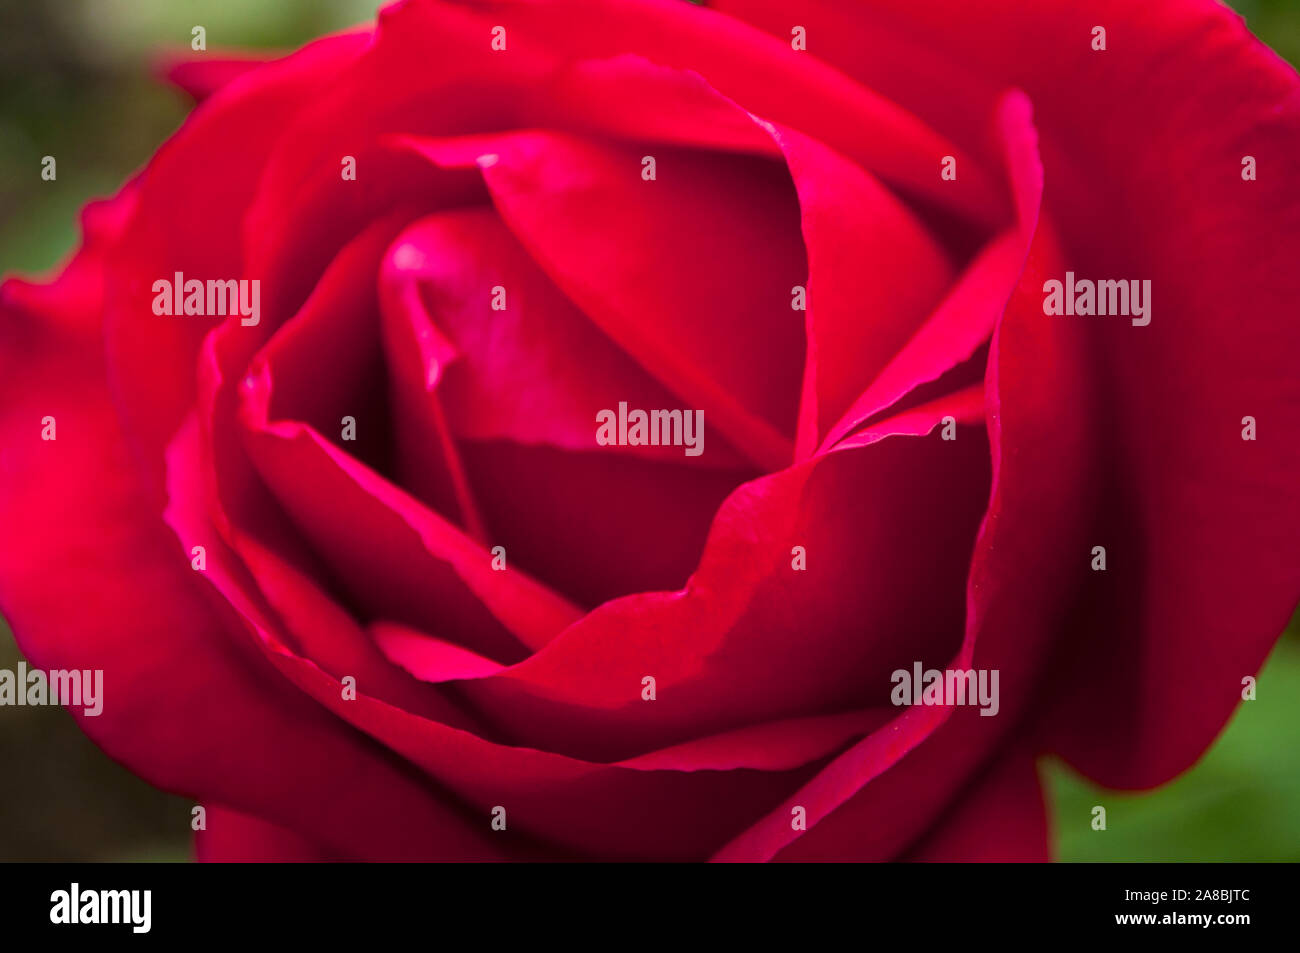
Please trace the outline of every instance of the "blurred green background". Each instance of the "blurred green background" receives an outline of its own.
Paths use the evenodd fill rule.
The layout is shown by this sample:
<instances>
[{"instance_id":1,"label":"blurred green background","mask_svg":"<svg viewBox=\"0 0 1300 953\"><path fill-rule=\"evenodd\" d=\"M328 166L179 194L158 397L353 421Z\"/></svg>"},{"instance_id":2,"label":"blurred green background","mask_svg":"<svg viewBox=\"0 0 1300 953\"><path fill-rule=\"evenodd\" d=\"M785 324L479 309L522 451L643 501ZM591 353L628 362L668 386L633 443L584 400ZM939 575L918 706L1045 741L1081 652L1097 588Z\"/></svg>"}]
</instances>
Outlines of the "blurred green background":
<instances>
[{"instance_id":1,"label":"blurred green background","mask_svg":"<svg viewBox=\"0 0 1300 953\"><path fill-rule=\"evenodd\" d=\"M0 0L0 274L47 272L76 245L78 211L89 198L113 193L179 124L190 106L186 97L151 78L149 67L161 50L188 51L192 26L205 26L209 50L290 49L315 36L370 19L378 4L369 0ZM1070 861L1137 860L1300 860L1300 627L1295 620L1259 678L1258 701L1245 703L1206 757L1178 780L1153 793L1124 795L1098 790L1058 763L1043 764L1059 859ZM190 858L189 802L155 791L98 752L61 708L6 708L0 722L0 860L186 860ZM1251 29L1291 62L1300 64L1300 0L1235 0ZM14 669L19 655L6 627L0 621L0 668ZM39 181L40 159L49 153L59 162L56 182ZM1091 808L1099 803L1107 808L1108 831L1091 830Z\"/></svg>"}]
</instances>

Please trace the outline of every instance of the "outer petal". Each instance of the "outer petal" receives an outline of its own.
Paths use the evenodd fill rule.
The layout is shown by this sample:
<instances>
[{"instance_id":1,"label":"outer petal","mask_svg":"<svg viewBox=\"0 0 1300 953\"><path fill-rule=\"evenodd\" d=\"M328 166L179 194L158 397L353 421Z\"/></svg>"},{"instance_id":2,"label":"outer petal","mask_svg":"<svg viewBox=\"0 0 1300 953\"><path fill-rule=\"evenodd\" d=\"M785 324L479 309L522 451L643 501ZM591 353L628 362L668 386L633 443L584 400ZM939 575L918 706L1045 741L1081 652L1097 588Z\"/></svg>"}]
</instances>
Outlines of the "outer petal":
<instances>
[{"instance_id":1,"label":"outer petal","mask_svg":"<svg viewBox=\"0 0 1300 953\"><path fill-rule=\"evenodd\" d=\"M235 54L226 52L196 57L183 54L163 57L158 66L159 72L170 82L200 102L234 80L266 63L269 57L264 54Z\"/></svg>"},{"instance_id":2,"label":"outer petal","mask_svg":"<svg viewBox=\"0 0 1300 953\"><path fill-rule=\"evenodd\" d=\"M994 397L1001 407L1005 493L991 515L1006 525L1003 545L984 554L982 573L1010 599L1025 599L1019 623L1069 636L1056 665L1045 741L1099 781L1118 786L1156 785L1189 765L1208 746L1240 699L1240 679L1254 673L1300 600L1300 376L1295 371L1300 244L1300 84L1294 71L1249 34L1239 16L1212 0L1066 2L1047 4L881 1L850 17L825 0L809 4L810 35L827 37L818 52L945 129L961 98L949 94L953 74L985 78L962 86L970 106L1005 82L1024 87L1034 102L1048 184L1046 205L1062 236L1065 268L1087 279L1151 279L1154 310L1150 326L1133 328L1125 318L1047 317L1029 308L1008 318L1000 334ZM783 16L769 0L720 0L714 3L779 33ZM1090 572L1090 549L1107 547L1107 572ZM923 40L933 50L930 61L904 56ZM1106 28L1107 50L1091 50L1092 30ZM1258 181L1242 179L1245 156L1257 161ZM1241 439L1246 416L1258 421L1258 439ZM988 22L1015 23L1015 29L989 31ZM926 72L936 57L948 65L939 73Z\"/></svg>"},{"instance_id":3,"label":"outer petal","mask_svg":"<svg viewBox=\"0 0 1300 953\"><path fill-rule=\"evenodd\" d=\"M109 754L158 787L291 824L338 852L373 857L498 857L489 840L463 826L458 814L382 752L290 686L260 657L232 637L235 615L210 597L134 477L135 469L109 401L98 337L87 329L65 329L58 318L19 305L41 296L7 283L0 291L0 324L6 344L0 393L0 521L6 528L0 555L0 607L25 655L40 668L102 669L105 703L99 717L72 711L84 732ZM59 284L84 294L94 288L104 248L92 237ZM56 440L41 440L41 418L55 416Z\"/></svg>"},{"instance_id":4,"label":"outer petal","mask_svg":"<svg viewBox=\"0 0 1300 953\"><path fill-rule=\"evenodd\" d=\"M114 399L126 420L128 438L148 467L161 497L162 453L193 405L196 357L202 338L213 322L197 316L179 318L152 314L153 282L181 272L189 279L262 278L245 270L240 224L268 152L289 118L368 42L362 33L327 38L231 82L202 103L153 158L138 179L139 198L132 221L115 250L109 274L104 325Z\"/></svg>"},{"instance_id":5,"label":"outer petal","mask_svg":"<svg viewBox=\"0 0 1300 953\"><path fill-rule=\"evenodd\" d=\"M254 863L277 862L303 863L339 861L349 858L335 854L289 830L253 817L213 805L206 810L206 828L195 835L195 854L198 861L208 863Z\"/></svg>"},{"instance_id":6,"label":"outer petal","mask_svg":"<svg viewBox=\"0 0 1300 953\"><path fill-rule=\"evenodd\" d=\"M1300 83L1295 72L1249 35L1239 18L1215 3L1114 4L1069 16L1067 28L1108 21L1117 60L1093 89L1109 110L1104 135L1083 135L1074 94L1046 82L1051 50L1026 45L1021 68L1032 71L1045 118L1062 151L1078 150L1060 206L1070 244L1068 263L1081 273L1152 278L1155 312L1149 327L1097 326L1079 318L1044 331L1090 367L1086 391L1066 387L1072 380L1026 373L1036 333L1024 324L1005 329L999 384L1007 445L1023 459L1057 451L1053 439L1034 419L1070 406L1095 406L1104 447L1081 482L1102 492L1088 523L1087 541L1107 546L1110 562L1106 575L1083 571L1087 614L1059 670L1069 691L1057 699L1050 742L1096 778L1118 786L1158 784L1189 765L1214 738L1240 699L1241 677L1255 672L1300 600L1300 380L1294 362L1300 339L1294 316L1300 293L1300 189ZM1084 207L1098 197L1124 206L1132 226L1118 242L1087 228ZM1140 135L1147 145L1117 169L1109 170L1103 156ZM1258 161L1259 181L1242 180L1244 155ZM1180 175L1170 176L1160 157L1177 149ZM1244 416L1258 421L1258 440L1242 440ZM1123 75L1143 74L1139 96ZM1025 510L1017 517L1038 522L1041 515ZM1196 104L1170 113L1168 102ZM1115 700L1098 712L1095 697Z\"/></svg>"},{"instance_id":7,"label":"outer petal","mask_svg":"<svg viewBox=\"0 0 1300 953\"><path fill-rule=\"evenodd\" d=\"M819 140L910 195L984 223L995 223L1003 216L1004 198L987 173L940 133L897 104L814 57L791 49L789 24L780 39L768 37L738 20L674 0L475 0L457 4L412 0L400 7L400 18L409 25L420 24L439 46L459 47L477 42L480 32L502 23L517 39L518 52L537 56L540 50L574 59L603 58L631 52L660 65L699 72L712 87L751 112ZM940 156L954 154L970 175L955 183L940 182L937 172ZM451 10L454 6L473 13L473 21ZM441 40L445 36L457 37L451 45Z\"/></svg>"}]
</instances>

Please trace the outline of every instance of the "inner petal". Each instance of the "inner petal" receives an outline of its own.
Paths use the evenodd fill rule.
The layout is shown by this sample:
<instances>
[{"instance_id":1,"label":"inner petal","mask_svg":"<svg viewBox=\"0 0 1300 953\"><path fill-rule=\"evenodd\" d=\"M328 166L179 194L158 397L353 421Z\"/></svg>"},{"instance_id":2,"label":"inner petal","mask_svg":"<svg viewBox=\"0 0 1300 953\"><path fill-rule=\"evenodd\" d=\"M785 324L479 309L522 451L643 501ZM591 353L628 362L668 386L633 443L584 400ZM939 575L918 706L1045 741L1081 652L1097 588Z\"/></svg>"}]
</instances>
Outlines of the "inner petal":
<instances>
[{"instance_id":1,"label":"inner petal","mask_svg":"<svg viewBox=\"0 0 1300 953\"><path fill-rule=\"evenodd\" d=\"M407 487L431 466L430 422L438 420L455 439L454 453L489 545L505 545L507 565L518 565L588 607L629 592L680 587L695 567L713 514L730 490L758 473L737 450L709 429L697 457L679 445L601 446L596 439L601 412L671 410L683 415L692 411L613 342L550 281L492 210L479 208L440 212L407 229L389 251L381 280L386 346L394 377L398 472Z\"/></svg>"}]
</instances>

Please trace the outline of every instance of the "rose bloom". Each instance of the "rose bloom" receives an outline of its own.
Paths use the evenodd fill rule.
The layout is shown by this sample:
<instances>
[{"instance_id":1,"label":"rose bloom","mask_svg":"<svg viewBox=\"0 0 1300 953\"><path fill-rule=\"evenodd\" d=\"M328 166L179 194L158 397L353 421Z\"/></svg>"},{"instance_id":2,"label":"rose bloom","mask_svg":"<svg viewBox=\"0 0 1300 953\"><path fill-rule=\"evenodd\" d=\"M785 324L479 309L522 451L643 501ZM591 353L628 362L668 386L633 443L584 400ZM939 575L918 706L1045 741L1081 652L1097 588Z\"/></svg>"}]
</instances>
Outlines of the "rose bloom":
<instances>
[{"instance_id":1,"label":"rose bloom","mask_svg":"<svg viewBox=\"0 0 1300 953\"><path fill-rule=\"evenodd\" d=\"M1055 753L1101 784L1132 789L1161 784L1192 764L1219 733L1300 599L1300 376L1295 372L1300 292L1300 81L1228 9L1204 0L1033 3L879 0L870 3L643 0L460 3L408 0L382 10L377 23L265 63L201 54L171 72L200 105L118 196L85 209L83 246L52 283L6 282L0 315L0 606L32 666L104 670L103 714L73 712L91 739L146 780L206 807L201 859L672 860L1046 860L1049 826L1034 759ZM1046 284L1149 280L1145 314L1045 313ZM673 440L596 439L602 412L702 411L702 453ZM995 704L899 693L896 672L934 669L997 675ZM258 281L257 313L215 314L202 294L176 308L189 281Z\"/></svg>"}]
</instances>

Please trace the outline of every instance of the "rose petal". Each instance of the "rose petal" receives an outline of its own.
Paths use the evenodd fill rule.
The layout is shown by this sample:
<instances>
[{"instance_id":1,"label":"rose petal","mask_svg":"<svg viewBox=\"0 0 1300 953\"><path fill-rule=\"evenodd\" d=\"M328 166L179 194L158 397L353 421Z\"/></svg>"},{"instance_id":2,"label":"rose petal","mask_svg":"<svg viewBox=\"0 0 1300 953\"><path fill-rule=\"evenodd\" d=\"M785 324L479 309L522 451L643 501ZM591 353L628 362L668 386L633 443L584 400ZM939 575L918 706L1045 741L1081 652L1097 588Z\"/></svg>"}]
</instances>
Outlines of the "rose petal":
<instances>
[{"instance_id":1,"label":"rose petal","mask_svg":"<svg viewBox=\"0 0 1300 953\"><path fill-rule=\"evenodd\" d=\"M264 407L273 382L264 377L247 388L244 419L247 449L260 475L307 538L373 612L462 641L469 648L491 657L520 658L525 646L540 647L581 613L521 571L493 572L492 555L453 526L300 423L267 421ZM431 584L442 594L438 601L427 598Z\"/></svg>"},{"instance_id":2,"label":"rose petal","mask_svg":"<svg viewBox=\"0 0 1300 953\"><path fill-rule=\"evenodd\" d=\"M807 273L797 227L797 205L785 171L768 160L657 148L658 180L643 181L641 150L540 131L497 137L492 160L479 165L502 218L555 283L616 342L691 406L701 408L735 447L767 470L788 463L801 369L801 332L789 291ZM420 142L420 152L438 162L454 162L457 143ZM608 241L611 219L638 236L635 245ZM752 200L755 193L766 197L762 205Z\"/></svg>"},{"instance_id":3,"label":"rose petal","mask_svg":"<svg viewBox=\"0 0 1300 953\"><path fill-rule=\"evenodd\" d=\"M698 72L714 89L746 109L766 119L796 129L834 149L894 186L983 223L994 224L1003 217L1004 202L999 190L977 163L914 115L811 55L791 49L789 25L782 39L772 39L739 20L690 4L649 0L566 0L539 5L503 0L474 2L472 19L456 5L417 0L390 12L391 30L425 37L426 57L460 55L459 47L488 49L482 38L493 25L504 25L512 41L509 56L562 55L571 60L600 59L630 52L662 66ZM969 174L956 188L938 178L939 159L952 154ZM478 68L483 75L516 67L489 51ZM385 22L381 20L378 46L385 43Z\"/></svg>"},{"instance_id":4,"label":"rose petal","mask_svg":"<svg viewBox=\"0 0 1300 953\"><path fill-rule=\"evenodd\" d=\"M484 517L493 530L492 541L506 548L511 566L519 566L587 608L632 592L681 588L697 565L714 516L728 493L755 475L754 469L689 468L676 461L686 459L681 447L658 448L669 458L654 462L639 456L604 452L609 448L599 448L583 453L497 441L463 441L461 446L469 477L481 495Z\"/></svg>"},{"instance_id":5,"label":"rose petal","mask_svg":"<svg viewBox=\"0 0 1300 953\"><path fill-rule=\"evenodd\" d=\"M801 458L811 455L832 423L843 414L895 352L910 338L950 281L950 268L943 249L909 210L863 169L819 143L789 128L765 124L784 154L799 197L802 232L808 256L806 336L807 344L797 449Z\"/></svg>"},{"instance_id":6,"label":"rose petal","mask_svg":"<svg viewBox=\"0 0 1300 953\"><path fill-rule=\"evenodd\" d=\"M436 213L409 227L389 251L381 278L390 366L402 359L397 332L401 331L407 350L428 340L442 343L425 354L416 375L423 385L410 401L436 388L451 431L458 438L508 441L590 452L596 449L596 413L625 401L631 408L670 408L681 403L612 342L554 286L491 209L474 207ZM681 465L739 468L744 460L720 439L698 458L674 454ZM636 455L663 462L666 451L659 447L611 446L603 453ZM504 289L504 309L492 306L496 287Z\"/></svg>"},{"instance_id":7,"label":"rose petal","mask_svg":"<svg viewBox=\"0 0 1300 953\"><path fill-rule=\"evenodd\" d=\"M230 83L274 58L263 52L238 54L227 51L195 57L188 52L161 56L156 69L165 79L189 95L197 102L201 102Z\"/></svg>"},{"instance_id":8,"label":"rose petal","mask_svg":"<svg viewBox=\"0 0 1300 953\"><path fill-rule=\"evenodd\" d=\"M1295 222L1300 216L1300 84L1294 70L1251 36L1238 16L1218 3L1196 2L1070 4L1026 10L945 2L926 10L926 28L938 52L978 72L1022 85L1034 101L1048 186L1047 208L1063 237L1065 267L1086 279L1151 279L1154 311L1149 327L1133 327L1126 318L1048 317L1029 307L1006 320L996 350L1005 489L993 508L1006 536L980 560L999 599L1020 601L1018 611L991 603L985 611L1036 640L1046 631L1067 636L1048 683L1055 685L1043 739L1097 781L1114 786L1150 786L1167 780L1197 759L1241 700L1241 679L1257 670L1300 599L1300 500L1293 488L1300 460L1300 383L1292 357L1298 343L1293 304L1300 296ZM1018 29L989 34L986 17L1015 14ZM890 1L891 15L918 25L916 7ZM1091 547L1106 546L1107 571L1091 571ZM1108 50L1091 50L1092 28L1107 27ZM1258 181L1242 180L1243 156L1257 159ZM1242 440L1243 417L1258 421L1258 439ZM1124 229L1105 226L1122 213ZM1042 302L1041 284L1026 293Z\"/></svg>"},{"instance_id":9,"label":"rose petal","mask_svg":"<svg viewBox=\"0 0 1300 953\"><path fill-rule=\"evenodd\" d=\"M0 307L8 361L0 385L0 515L7 530L0 550L0 606L29 662L43 669L98 669L104 672L104 710L96 717L72 710L82 730L115 759L158 787L294 825L339 852L392 857L431 856L487 858L499 854L485 839L459 835L436 796L294 689L231 634L236 619L207 593L134 476L134 465L109 400L98 340L65 334L41 313L18 311L9 302ZM57 440L41 440L41 417L56 417ZM83 251L75 270L102 253L93 248ZM388 814L364 809L382 800Z\"/></svg>"},{"instance_id":10,"label":"rose petal","mask_svg":"<svg viewBox=\"0 0 1300 953\"><path fill-rule=\"evenodd\" d=\"M468 696L534 745L604 760L759 721L883 704L889 692L888 671L918 656L949 659L960 641L966 559L986 498L986 450L978 432L969 429L956 441L896 437L844 453L829 454L745 485L728 497L717 516L698 569L683 591L629 596L602 606L572 626L542 651L499 675L464 686ZM644 676L656 678L658 701L648 706L640 696ZM805 546L808 570L792 569L792 547ZM936 425L941 410L922 429Z\"/></svg>"},{"instance_id":11,"label":"rose petal","mask_svg":"<svg viewBox=\"0 0 1300 953\"><path fill-rule=\"evenodd\" d=\"M161 147L139 178L138 203L129 228L113 250L106 301L105 333L113 394L126 420L128 436L142 459L161 501L162 455L166 445L192 407L195 390L195 359L203 337L215 321L201 316L158 316L153 313L153 282L182 273L190 280L258 278L245 269L240 232L242 218L269 150L288 120L331 75L356 56L368 40L362 34L325 38L227 85L199 106L176 134Z\"/></svg>"},{"instance_id":12,"label":"rose petal","mask_svg":"<svg viewBox=\"0 0 1300 953\"><path fill-rule=\"evenodd\" d=\"M941 823L927 834L924 840L912 847L904 859L919 862L977 862L981 863L1044 862L1049 861L1046 805L1032 757L1022 749L1011 749L984 769L978 778L963 791Z\"/></svg>"},{"instance_id":13,"label":"rose petal","mask_svg":"<svg viewBox=\"0 0 1300 953\"><path fill-rule=\"evenodd\" d=\"M294 832L251 816L212 805L206 809L205 828L195 834L196 860L205 863L302 863L335 862L350 859L335 854Z\"/></svg>"},{"instance_id":14,"label":"rose petal","mask_svg":"<svg viewBox=\"0 0 1300 953\"><path fill-rule=\"evenodd\" d=\"M264 657L341 721L354 725L416 766L460 797L455 810L479 814L486 832L493 806L507 806L513 832L498 848L515 857L563 857L575 850L588 857L620 858L699 859L746 821L763 813L788 786L813 770L806 762L822 757L873 722L869 714L810 724L761 728L731 744L698 743L641 764L605 765L580 761L550 752L507 746L385 704L368 694L365 683L357 683L354 697L345 696L339 679L292 651L277 619L237 577L242 570L219 539L211 549L205 579L217 587L243 619ZM197 446L198 428L189 427L169 451L171 502L166 516L186 549L197 539L214 539L194 480L188 475ZM444 837L473 835L459 820L448 817L437 828ZM710 770L719 757L743 766L748 761L777 770ZM377 794L370 809L387 818L393 804ZM360 856L382 856L382 844L358 852ZM439 856L426 842L408 848ZM269 815L294 831L301 825Z\"/></svg>"},{"instance_id":15,"label":"rose petal","mask_svg":"<svg viewBox=\"0 0 1300 953\"><path fill-rule=\"evenodd\" d=\"M995 114L996 137L1002 146L1017 213L1016 225L999 234L984 247L915 334L889 358L888 363L856 399L826 436L823 448L831 446L844 435L919 386L936 378L970 356L988 339L1022 275L1031 244L1037 232L1043 185L1043 174L1028 102L1020 93L1010 93L1002 98Z\"/></svg>"}]
</instances>

